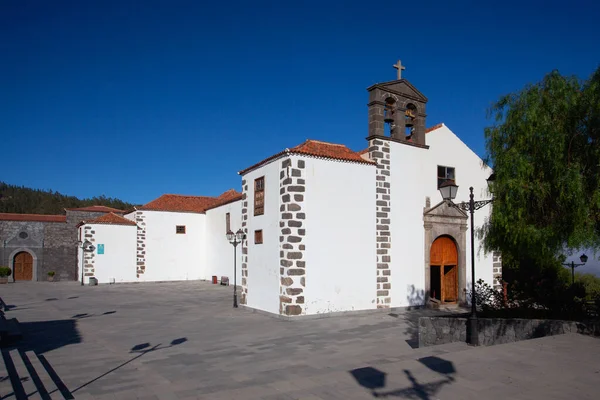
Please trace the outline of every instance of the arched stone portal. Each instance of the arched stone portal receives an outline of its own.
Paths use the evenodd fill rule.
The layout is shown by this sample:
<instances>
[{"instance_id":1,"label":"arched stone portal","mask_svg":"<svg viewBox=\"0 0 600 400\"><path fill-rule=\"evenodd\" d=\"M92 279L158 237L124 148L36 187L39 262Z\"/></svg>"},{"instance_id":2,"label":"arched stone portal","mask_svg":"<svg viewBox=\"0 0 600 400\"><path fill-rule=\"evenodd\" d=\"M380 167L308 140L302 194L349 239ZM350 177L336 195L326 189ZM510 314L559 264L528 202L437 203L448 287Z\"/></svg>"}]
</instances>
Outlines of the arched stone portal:
<instances>
[{"instance_id":1,"label":"arched stone portal","mask_svg":"<svg viewBox=\"0 0 600 400\"><path fill-rule=\"evenodd\" d=\"M449 205L444 201L430 208L428 197L424 211L424 269L426 304L429 304L431 300L442 303L466 303L466 248L467 216L463 211Z\"/></svg>"},{"instance_id":2,"label":"arched stone portal","mask_svg":"<svg viewBox=\"0 0 600 400\"><path fill-rule=\"evenodd\" d=\"M437 237L431 246L430 255L430 298L435 299L445 304L458 302L458 250L453 238L447 236Z\"/></svg>"},{"instance_id":3,"label":"arched stone portal","mask_svg":"<svg viewBox=\"0 0 600 400\"><path fill-rule=\"evenodd\" d=\"M13 261L13 276L14 281L29 281L33 280L34 264L33 256L29 253L25 251L21 251L14 256Z\"/></svg>"}]
</instances>

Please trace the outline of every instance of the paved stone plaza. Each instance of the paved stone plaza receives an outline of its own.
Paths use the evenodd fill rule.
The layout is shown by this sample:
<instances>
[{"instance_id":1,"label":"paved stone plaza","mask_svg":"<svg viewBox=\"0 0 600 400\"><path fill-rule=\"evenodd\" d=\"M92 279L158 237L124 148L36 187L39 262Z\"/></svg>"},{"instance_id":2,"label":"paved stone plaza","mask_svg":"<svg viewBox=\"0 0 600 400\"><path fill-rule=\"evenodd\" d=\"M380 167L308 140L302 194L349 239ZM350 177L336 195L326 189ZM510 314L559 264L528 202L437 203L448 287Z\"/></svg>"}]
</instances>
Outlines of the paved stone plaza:
<instances>
[{"instance_id":1,"label":"paved stone plaza","mask_svg":"<svg viewBox=\"0 0 600 400\"><path fill-rule=\"evenodd\" d=\"M0 295L9 307L6 318L18 318L26 338L18 344L21 352L34 351L56 374L64 384L63 391L67 398L87 399L367 399L377 397L421 399L596 399L600 380L600 340L578 335L564 335L484 348L472 348L464 344L453 344L417 349L411 347L416 341L415 322L419 315L432 313L423 311L346 316L296 321L286 321L241 309L232 309L232 288L201 282L141 284L82 287L75 283L21 283L0 286ZM9 380L0 376L0 399L15 399Z\"/></svg>"}]
</instances>

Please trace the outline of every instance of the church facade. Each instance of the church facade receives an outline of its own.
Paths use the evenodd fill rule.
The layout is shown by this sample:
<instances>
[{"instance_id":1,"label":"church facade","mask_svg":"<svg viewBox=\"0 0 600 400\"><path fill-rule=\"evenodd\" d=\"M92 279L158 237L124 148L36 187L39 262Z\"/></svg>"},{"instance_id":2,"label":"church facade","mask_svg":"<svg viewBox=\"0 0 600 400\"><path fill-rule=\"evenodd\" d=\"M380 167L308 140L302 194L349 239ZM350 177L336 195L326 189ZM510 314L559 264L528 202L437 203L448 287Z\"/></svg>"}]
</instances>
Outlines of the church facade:
<instances>
[{"instance_id":1,"label":"church facade","mask_svg":"<svg viewBox=\"0 0 600 400\"><path fill-rule=\"evenodd\" d=\"M249 307L284 315L305 315L381 308L419 306L431 302L439 304L466 303L467 288L472 278L467 265L471 247L468 231L468 215L443 200L437 188L449 179L461 186L456 201L468 201L468 187L472 186L477 199L488 197L487 180L492 172L444 123L429 129L425 128L427 98L404 79L374 85L369 88L367 149L359 154L342 145L310 140L298 146L290 148L240 172L243 180L242 228L247 232L247 240L243 243L242 276L242 302ZM477 278L497 286L501 273L498 255L484 253L477 239L476 250ZM488 206L475 214L475 226L480 228L490 211Z\"/></svg>"},{"instance_id":2,"label":"church facade","mask_svg":"<svg viewBox=\"0 0 600 400\"><path fill-rule=\"evenodd\" d=\"M488 198L487 181L493 171L443 123L426 129L426 106L428 99L399 74L397 80L377 84L368 88L366 149L357 153L344 145L311 140L286 149L239 172L243 191L230 190L217 197L165 195L130 212L109 212L78 219L68 252L77 252L76 270L86 284L92 276L102 283L227 279L233 284L233 248L226 238L226 232L242 229L247 235L237 252L237 284L241 286L240 304L277 315L294 316L385 308L466 303L472 277L469 270L471 246L467 214L440 197L439 185L450 180L460 187L455 202L468 201L468 187L474 187L475 200ZM476 278L498 287L501 277L501 261L498 254L486 254L475 236ZM474 222L476 229L482 226L490 211L489 205L476 212Z\"/></svg>"}]
</instances>

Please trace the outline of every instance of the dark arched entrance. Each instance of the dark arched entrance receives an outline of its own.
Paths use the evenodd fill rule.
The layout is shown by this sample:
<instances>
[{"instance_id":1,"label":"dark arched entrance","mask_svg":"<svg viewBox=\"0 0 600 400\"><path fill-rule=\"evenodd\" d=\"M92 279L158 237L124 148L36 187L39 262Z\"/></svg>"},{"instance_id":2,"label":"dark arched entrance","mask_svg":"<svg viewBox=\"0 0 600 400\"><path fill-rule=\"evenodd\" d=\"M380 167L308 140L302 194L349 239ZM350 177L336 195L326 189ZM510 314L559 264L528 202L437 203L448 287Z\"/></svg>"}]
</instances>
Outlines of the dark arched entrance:
<instances>
[{"instance_id":1,"label":"dark arched entrance","mask_svg":"<svg viewBox=\"0 0 600 400\"><path fill-rule=\"evenodd\" d=\"M31 254L27 252L23 251L18 253L14 256L13 271L13 276L15 281L29 281L33 280L33 258Z\"/></svg>"},{"instance_id":2,"label":"dark arched entrance","mask_svg":"<svg viewBox=\"0 0 600 400\"><path fill-rule=\"evenodd\" d=\"M454 303L458 302L458 252L457 247L453 239L447 236L443 236L436 239L432 244L430 252L430 298L439 300L442 303Z\"/></svg>"}]
</instances>

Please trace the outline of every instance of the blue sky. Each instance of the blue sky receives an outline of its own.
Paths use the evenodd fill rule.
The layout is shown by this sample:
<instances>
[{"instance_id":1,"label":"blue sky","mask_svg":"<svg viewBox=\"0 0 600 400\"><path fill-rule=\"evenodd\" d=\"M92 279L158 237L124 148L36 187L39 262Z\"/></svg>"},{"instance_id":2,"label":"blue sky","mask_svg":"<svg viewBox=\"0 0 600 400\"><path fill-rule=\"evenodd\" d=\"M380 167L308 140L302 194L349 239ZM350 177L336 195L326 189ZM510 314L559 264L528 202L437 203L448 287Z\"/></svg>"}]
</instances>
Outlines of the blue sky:
<instances>
[{"instance_id":1,"label":"blue sky","mask_svg":"<svg viewBox=\"0 0 600 400\"><path fill-rule=\"evenodd\" d=\"M494 2L466 1L382 2L350 1L240 1L214 2L192 1L3 0L0 4L0 129L3 165L0 179L9 183L54 190L82 197L105 194L135 203L145 203L165 193L215 195L241 184L236 172L270 155L310 138L346 144L356 151L367 146L367 86L396 78L392 66L399 57L407 67L404 76L428 97L428 127L443 121L482 157L485 153L483 130L487 123L486 110L496 98L540 79L552 69L586 78L598 65L600 4L590 1L512 1Z\"/></svg>"}]
</instances>

